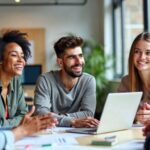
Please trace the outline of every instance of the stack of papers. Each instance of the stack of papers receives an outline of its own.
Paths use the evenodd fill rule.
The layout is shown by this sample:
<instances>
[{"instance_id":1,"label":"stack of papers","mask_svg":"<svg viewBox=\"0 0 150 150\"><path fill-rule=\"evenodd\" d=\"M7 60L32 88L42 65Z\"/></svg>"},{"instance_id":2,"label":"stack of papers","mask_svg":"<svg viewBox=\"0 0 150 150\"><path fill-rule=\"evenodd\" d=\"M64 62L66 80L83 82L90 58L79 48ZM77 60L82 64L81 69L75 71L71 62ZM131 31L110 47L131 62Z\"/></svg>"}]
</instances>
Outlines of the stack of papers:
<instances>
[{"instance_id":1,"label":"stack of papers","mask_svg":"<svg viewBox=\"0 0 150 150\"><path fill-rule=\"evenodd\" d=\"M27 137L22 139L15 143L16 150L17 149L29 149L43 147L55 146L55 145L59 146L60 145L77 145L78 143L75 138L69 136L68 134L68 136L64 135L66 136L61 136L57 134L49 134L47 135L40 135Z\"/></svg>"}]
</instances>

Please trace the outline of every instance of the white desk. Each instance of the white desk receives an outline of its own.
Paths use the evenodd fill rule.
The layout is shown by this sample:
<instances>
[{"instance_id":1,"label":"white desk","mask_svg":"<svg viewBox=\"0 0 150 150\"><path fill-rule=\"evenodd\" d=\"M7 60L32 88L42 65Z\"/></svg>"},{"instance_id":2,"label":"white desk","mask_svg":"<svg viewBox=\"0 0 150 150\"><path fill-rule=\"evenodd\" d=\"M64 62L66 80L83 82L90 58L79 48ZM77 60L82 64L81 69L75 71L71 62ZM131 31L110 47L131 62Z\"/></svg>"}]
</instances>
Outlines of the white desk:
<instances>
[{"instance_id":1,"label":"white desk","mask_svg":"<svg viewBox=\"0 0 150 150\"><path fill-rule=\"evenodd\" d=\"M66 133L64 130L67 128L56 128L54 133L52 134L48 131L44 131L38 134L34 137L28 137L16 142L16 149L37 150L47 150L45 149L55 150L100 150L109 149L114 150L128 150L126 149L135 150L142 150L143 148L144 138L142 135L142 133L141 128L134 128L130 130L126 130L117 132L110 133L98 135L90 135L80 134ZM100 146L91 146L90 144L93 139L102 138L107 137L105 136L110 136L112 135L116 135L118 140L118 144L113 146L108 147ZM57 144L50 147L41 147L42 144L46 144L49 143L57 143ZM65 139L66 142L58 142L59 139L63 139L61 138ZM78 144L76 142L77 140Z\"/></svg>"}]
</instances>

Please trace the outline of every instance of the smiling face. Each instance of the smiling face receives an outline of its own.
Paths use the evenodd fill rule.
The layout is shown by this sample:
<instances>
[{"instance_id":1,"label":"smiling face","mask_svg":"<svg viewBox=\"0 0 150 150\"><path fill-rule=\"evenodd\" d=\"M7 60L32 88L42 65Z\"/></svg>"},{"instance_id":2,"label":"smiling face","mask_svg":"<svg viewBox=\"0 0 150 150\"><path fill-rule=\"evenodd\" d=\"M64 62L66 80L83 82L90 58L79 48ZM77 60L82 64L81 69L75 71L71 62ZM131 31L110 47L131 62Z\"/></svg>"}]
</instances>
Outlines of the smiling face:
<instances>
[{"instance_id":1,"label":"smiling face","mask_svg":"<svg viewBox=\"0 0 150 150\"><path fill-rule=\"evenodd\" d=\"M2 68L5 73L12 77L14 77L16 75L21 75L25 65L24 54L22 49L17 43L11 42L12 43L8 43L5 48L4 51L2 63Z\"/></svg>"},{"instance_id":2,"label":"smiling face","mask_svg":"<svg viewBox=\"0 0 150 150\"><path fill-rule=\"evenodd\" d=\"M79 77L82 75L83 69L85 63L84 58L83 56L81 47L77 47L73 48L70 48L65 50L64 55L63 54L62 58L58 58L58 61L57 61L63 72L64 72L68 75L74 78Z\"/></svg>"},{"instance_id":3,"label":"smiling face","mask_svg":"<svg viewBox=\"0 0 150 150\"><path fill-rule=\"evenodd\" d=\"M134 48L134 52L133 57L134 64L138 71L142 71L145 70L150 69L150 42L144 41L146 40L139 40L136 44Z\"/></svg>"}]
</instances>

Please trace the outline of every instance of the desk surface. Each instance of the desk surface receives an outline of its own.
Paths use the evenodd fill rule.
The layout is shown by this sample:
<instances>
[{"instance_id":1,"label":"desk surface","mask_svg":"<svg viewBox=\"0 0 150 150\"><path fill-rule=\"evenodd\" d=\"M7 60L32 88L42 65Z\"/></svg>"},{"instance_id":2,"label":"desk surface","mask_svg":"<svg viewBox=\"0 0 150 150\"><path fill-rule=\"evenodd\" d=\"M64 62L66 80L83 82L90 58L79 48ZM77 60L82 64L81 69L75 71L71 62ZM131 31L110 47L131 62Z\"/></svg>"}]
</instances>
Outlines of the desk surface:
<instances>
[{"instance_id":1,"label":"desk surface","mask_svg":"<svg viewBox=\"0 0 150 150\"><path fill-rule=\"evenodd\" d=\"M142 134L142 129L140 128L133 128L129 130L127 130L115 132L105 134L97 135L89 135L81 134L67 133L65 132L66 128L56 128L53 134L50 133L50 130L44 131L34 136L25 138L17 142L16 143L16 149L25 149L26 146L30 146L31 144L30 150L36 149L37 150L44 149L44 150L48 149L55 150L64 150L68 149L73 150L98 150L108 149L119 150L127 149L138 150L143 149L144 138ZM105 137L107 136L111 136L113 135L117 136L118 142L119 143L113 146L94 146L90 145L91 141L96 139L100 139ZM44 143L51 142L49 143L54 143L57 141L55 140L60 140L61 138L65 139L66 143L60 142L57 144L53 146L50 147L52 148L46 147L41 147L41 144ZM75 142L77 141L78 143ZM38 146L35 145L37 144ZM40 147L39 145L40 143Z\"/></svg>"}]
</instances>

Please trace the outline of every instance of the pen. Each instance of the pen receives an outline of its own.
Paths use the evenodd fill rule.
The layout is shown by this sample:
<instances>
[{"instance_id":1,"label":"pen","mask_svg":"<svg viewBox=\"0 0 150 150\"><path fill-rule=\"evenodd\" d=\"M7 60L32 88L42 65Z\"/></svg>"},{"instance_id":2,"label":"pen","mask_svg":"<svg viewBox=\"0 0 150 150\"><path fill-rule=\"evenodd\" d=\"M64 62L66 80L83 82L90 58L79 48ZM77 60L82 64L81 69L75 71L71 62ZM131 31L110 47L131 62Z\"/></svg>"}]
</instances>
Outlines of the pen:
<instances>
[{"instance_id":1,"label":"pen","mask_svg":"<svg viewBox=\"0 0 150 150\"><path fill-rule=\"evenodd\" d=\"M52 144L42 144L41 147L48 147L52 146Z\"/></svg>"},{"instance_id":2,"label":"pen","mask_svg":"<svg viewBox=\"0 0 150 150\"><path fill-rule=\"evenodd\" d=\"M28 150L30 150L32 146L33 147L49 147L54 145L49 143L47 144L36 144L38 145L34 144L35 145L29 144L25 145L25 149Z\"/></svg>"}]
</instances>

